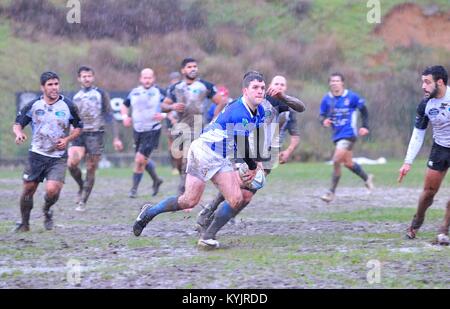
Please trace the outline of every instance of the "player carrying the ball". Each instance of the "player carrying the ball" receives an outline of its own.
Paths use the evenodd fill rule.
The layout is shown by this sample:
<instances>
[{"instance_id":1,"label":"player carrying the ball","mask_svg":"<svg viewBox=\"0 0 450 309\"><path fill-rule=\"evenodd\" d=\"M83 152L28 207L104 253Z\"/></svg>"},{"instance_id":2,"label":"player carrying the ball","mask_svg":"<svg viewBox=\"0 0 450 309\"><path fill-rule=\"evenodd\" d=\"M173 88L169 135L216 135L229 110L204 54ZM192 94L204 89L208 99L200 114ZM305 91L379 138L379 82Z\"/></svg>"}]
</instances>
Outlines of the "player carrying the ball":
<instances>
[{"instance_id":1,"label":"player carrying the ball","mask_svg":"<svg viewBox=\"0 0 450 309\"><path fill-rule=\"evenodd\" d=\"M241 190L241 179L235 172L230 157L241 157L250 169L241 177L245 183L251 183L257 172L257 163L250 155L249 134L264 123L264 109L261 104L265 98L265 82L262 74L253 71L245 74L243 80L243 96L228 105L197 139L192 142L188 152L186 174L187 172L185 192L180 196L170 197L155 205L144 204L133 226L133 231L136 236L140 235L148 223L158 214L192 208L198 204L203 194L207 181L211 180L223 195L228 203L217 215L214 221L201 237L198 243L201 246L216 248L219 244L214 238L216 232L232 218L246 199L246 191Z\"/></svg>"}]
</instances>

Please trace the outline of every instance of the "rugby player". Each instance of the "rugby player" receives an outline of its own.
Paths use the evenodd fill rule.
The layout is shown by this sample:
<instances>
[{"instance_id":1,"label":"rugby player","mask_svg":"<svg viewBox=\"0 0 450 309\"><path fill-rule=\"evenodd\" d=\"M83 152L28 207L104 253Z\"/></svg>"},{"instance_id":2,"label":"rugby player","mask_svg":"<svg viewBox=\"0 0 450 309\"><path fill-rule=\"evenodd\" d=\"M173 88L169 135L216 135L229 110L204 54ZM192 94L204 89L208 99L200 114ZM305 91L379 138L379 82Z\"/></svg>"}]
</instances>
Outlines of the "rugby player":
<instances>
[{"instance_id":1,"label":"rugby player","mask_svg":"<svg viewBox=\"0 0 450 309\"><path fill-rule=\"evenodd\" d=\"M151 152L158 147L161 130L161 122L165 116L161 112L161 104L165 97L165 91L154 84L155 80L155 76L153 70L149 68L144 68L140 74L140 86L131 91L121 107L121 113L124 126L129 127L133 125L135 148L135 160L134 171L132 179L132 187L129 192L129 198L136 198L138 187L142 179L142 177L145 169L153 180L153 196L156 196L163 181L157 174L155 166L149 159ZM131 108L131 117L128 113Z\"/></svg>"},{"instance_id":2,"label":"rugby player","mask_svg":"<svg viewBox=\"0 0 450 309\"><path fill-rule=\"evenodd\" d=\"M113 146L117 152L123 150L123 145L119 137L118 127L116 122L113 117L113 113L111 108L109 95L104 91L94 85L95 79L95 74L92 68L85 66L81 66L78 70L78 80L81 85L81 90L76 93L73 98L73 103L78 107L79 115L84 125L83 130L80 136L71 142L68 152L68 166L70 173L79 187L76 211L86 211L85 206L95 183L95 174L104 149L104 141L105 125L108 123L112 125L113 137ZM86 179L83 180L79 164L84 157L86 157Z\"/></svg>"},{"instance_id":3,"label":"rugby player","mask_svg":"<svg viewBox=\"0 0 450 309\"><path fill-rule=\"evenodd\" d=\"M204 103L207 98L212 100L218 106L215 112L215 116L223 109L224 103L220 94L218 93L214 84L199 78L198 73L198 64L196 60L192 58L185 58L181 64L181 71L183 80L171 86L162 105L162 110L168 112L177 111L177 122L172 129L172 134L177 136L174 140L172 151L178 152L174 155L177 159L180 176L180 182L178 188L178 194L182 194L185 190L186 170L186 156L189 145L201 132L204 126L203 119Z\"/></svg>"},{"instance_id":4,"label":"rugby player","mask_svg":"<svg viewBox=\"0 0 450 309\"><path fill-rule=\"evenodd\" d=\"M334 73L329 76L329 81L330 92L324 96L321 103L320 110L320 120L322 125L326 127L331 127L333 132L332 137L332 141L336 146L333 157L333 170L331 187L324 195L319 198L328 203L334 199L336 188L341 177L341 163L352 172L361 178L364 182L369 191L373 190L373 175L365 172L360 165L352 161L352 150L358 136L365 136L369 134L368 121L368 112L365 104L365 100L356 93L345 88L345 81L344 76L340 73ZM358 130L356 126L356 110L360 111L362 118L362 127Z\"/></svg>"},{"instance_id":5,"label":"rugby player","mask_svg":"<svg viewBox=\"0 0 450 309\"><path fill-rule=\"evenodd\" d=\"M256 176L257 162L250 156L249 137L250 133L264 123L264 109L261 105L264 99L265 91L265 84L262 74L253 71L244 75L242 88L243 96L226 108L205 130L200 137L191 143L188 153L187 163L186 190L182 195L168 198L155 205L145 204L134 223L133 231L136 236L140 235L147 224L156 216L161 213L193 208L198 204L203 194L207 181L211 179L228 202L217 215L212 223L198 242L199 246L218 247L218 242L212 236L234 215L246 198L240 188L241 181L234 171L232 163L229 158L230 154L240 156L250 169L242 176L243 182L250 182Z\"/></svg>"},{"instance_id":6,"label":"rugby player","mask_svg":"<svg viewBox=\"0 0 450 309\"><path fill-rule=\"evenodd\" d=\"M60 94L60 80L57 74L53 72L44 72L40 77L42 95L24 106L17 115L13 129L16 144L21 144L28 138L23 130L30 122L32 127L32 140L27 163L23 175L23 189L20 199L21 223L16 227L15 232L26 232L30 230L30 216L33 205L33 197L40 182L46 181L43 211L44 215L44 226L46 230L52 230L54 225L52 206L57 202L64 183L67 164L67 147L69 143L80 135L83 125L78 113L77 108L71 101ZM74 129L69 133L71 124Z\"/></svg>"},{"instance_id":7,"label":"rugby player","mask_svg":"<svg viewBox=\"0 0 450 309\"><path fill-rule=\"evenodd\" d=\"M424 98L418 106L414 129L410 141L404 163L400 169L398 181L401 182L410 170L413 162L423 144L427 127L430 122L433 129L433 143L430 155L428 161L423 190L420 195L417 210L407 231L407 238L412 239L416 238L416 234L424 222L427 209L431 206L449 167L450 163L450 88L448 85L448 74L446 70L443 66L437 65L426 68L422 74L422 89L424 92ZM450 200L447 202L444 221L439 229L436 241L441 245L450 245L449 235L448 237L450 222Z\"/></svg>"}]
</instances>

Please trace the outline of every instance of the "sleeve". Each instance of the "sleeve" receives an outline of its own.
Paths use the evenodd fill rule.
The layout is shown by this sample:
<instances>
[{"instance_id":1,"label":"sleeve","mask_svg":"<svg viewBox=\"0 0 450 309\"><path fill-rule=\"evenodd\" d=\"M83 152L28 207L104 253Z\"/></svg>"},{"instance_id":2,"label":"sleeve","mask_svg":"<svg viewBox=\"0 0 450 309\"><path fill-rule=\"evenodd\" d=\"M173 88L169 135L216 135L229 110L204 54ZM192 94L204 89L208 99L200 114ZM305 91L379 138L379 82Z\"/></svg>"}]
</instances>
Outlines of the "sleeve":
<instances>
[{"instance_id":1,"label":"sleeve","mask_svg":"<svg viewBox=\"0 0 450 309\"><path fill-rule=\"evenodd\" d=\"M98 88L97 90L98 90L101 95L102 103L102 114L106 122L109 123L113 121L113 113L110 102L110 97L108 93L103 90Z\"/></svg>"},{"instance_id":2,"label":"sleeve","mask_svg":"<svg viewBox=\"0 0 450 309\"><path fill-rule=\"evenodd\" d=\"M160 103L162 103L167 95L167 94L166 90L158 86L155 87L159 90L159 91L161 95Z\"/></svg>"},{"instance_id":3,"label":"sleeve","mask_svg":"<svg viewBox=\"0 0 450 309\"><path fill-rule=\"evenodd\" d=\"M367 107L364 105L360 108L359 109L361 114L362 120L362 127L368 129L369 129L369 125L368 121L369 119Z\"/></svg>"},{"instance_id":4,"label":"sleeve","mask_svg":"<svg viewBox=\"0 0 450 309\"><path fill-rule=\"evenodd\" d=\"M329 103L326 95L322 100L321 102L320 109L320 119L321 125L325 119L330 117L330 108Z\"/></svg>"},{"instance_id":5,"label":"sleeve","mask_svg":"<svg viewBox=\"0 0 450 309\"><path fill-rule=\"evenodd\" d=\"M78 110L77 106L70 101L66 99L65 101L69 109L71 116L69 122L74 128L83 128L83 124L79 116Z\"/></svg>"},{"instance_id":6,"label":"sleeve","mask_svg":"<svg viewBox=\"0 0 450 309\"><path fill-rule=\"evenodd\" d=\"M279 113L285 112L290 110L287 104L282 101L275 98L271 96L266 95L266 98L271 105L277 109Z\"/></svg>"},{"instance_id":7,"label":"sleeve","mask_svg":"<svg viewBox=\"0 0 450 309\"><path fill-rule=\"evenodd\" d=\"M201 80L200 80L205 86L207 88L208 92L207 98L211 99L216 95L217 91L215 85L207 81Z\"/></svg>"},{"instance_id":8,"label":"sleeve","mask_svg":"<svg viewBox=\"0 0 450 309\"><path fill-rule=\"evenodd\" d=\"M32 110L31 112L32 107L36 101L35 99L27 104L17 113L15 121L16 124L20 124L22 127L23 128L27 125L32 121Z\"/></svg>"},{"instance_id":9,"label":"sleeve","mask_svg":"<svg viewBox=\"0 0 450 309\"><path fill-rule=\"evenodd\" d=\"M126 107L130 108L131 104L131 96L132 92L130 92L127 97L124 101L123 103Z\"/></svg>"},{"instance_id":10,"label":"sleeve","mask_svg":"<svg viewBox=\"0 0 450 309\"><path fill-rule=\"evenodd\" d=\"M286 128L291 136L300 136L300 132L298 124L297 117L296 113L291 111L289 114L289 119L286 125Z\"/></svg>"},{"instance_id":11,"label":"sleeve","mask_svg":"<svg viewBox=\"0 0 450 309\"><path fill-rule=\"evenodd\" d=\"M173 102L177 102L176 94L175 93L175 86L179 83L174 83L176 84L171 85L166 92L166 96Z\"/></svg>"},{"instance_id":12,"label":"sleeve","mask_svg":"<svg viewBox=\"0 0 450 309\"><path fill-rule=\"evenodd\" d=\"M425 112L426 110L427 100L423 100L418 106L417 109L417 114L415 120L415 128L422 130L424 130L427 128L429 121L429 119Z\"/></svg>"},{"instance_id":13,"label":"sleeve","mask_svg":"<svg viewBox=\"0 0 450 309\"><path fill-rule=\"evenodd\" d=\"M365 99L360 96L356 93L353 93L352 102L355 108L358 108L360 111L365 105Z\"/></svg>"}]
</instances>

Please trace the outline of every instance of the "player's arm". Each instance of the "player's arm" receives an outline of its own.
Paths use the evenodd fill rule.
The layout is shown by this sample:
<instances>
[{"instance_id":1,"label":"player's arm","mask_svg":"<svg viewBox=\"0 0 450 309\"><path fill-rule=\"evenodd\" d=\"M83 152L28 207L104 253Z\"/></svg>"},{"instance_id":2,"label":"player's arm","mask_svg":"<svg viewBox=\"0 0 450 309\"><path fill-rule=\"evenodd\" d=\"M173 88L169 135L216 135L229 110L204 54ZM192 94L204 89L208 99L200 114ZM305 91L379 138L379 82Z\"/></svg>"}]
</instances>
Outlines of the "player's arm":
<instances>
[{"instance_id":1,"label":"player's arm","mask_svg":"<svg viewBox=\"0 0 450 309\"><path fill-rule=\"evenodd\" d=\"M15 134L15 140L16 144L20 144L27 140L27 136L23 131L24 128L32 121L31 114L31 109L35 101L32 101L23 107L18 113L16 117L15 124L14 124L12 129L14 134Z\"/></svg>"},{"instance_id":2,"label":"player's arm","mask_svg":"<svg viewBox=\"0 0 450 309\"><path fill-rule=\"evenodd\" d=\"M290 108L297 112L301 112L305 111L306 107L305 105L299 98L285 94L277 89L273 87L269 87L267 90L267 95L275 98L279 100Z\"/></svg>"},{"instance_id":3,"label":"player's arm","mask_svg":"<svg viewBox=\"0 0 450 309\"><path fill-rule=\"evenodd\" d=\"M120 111L122 118L123 125L126 127L130 127L132 123L132 120L130 114L129 116L129 112L131 104L131 98L130 100L131 95L132 94L130 94L120 107Z\"/></svg>"},{"instance_id":4,"label":"player's arm","mask_svg":"<svg viewBox=\"0 0 450 309\"><path fill-rule=\"evenodd\" d=\"M410 170L413 162L420 150L423 144L425 137L426 129L429 123L429 119L425 113L426 104L426 100L423 100L417 109L417 114L415 122L415 126L409 143L407 153L405 157L404 163L400 169L399 172L398 182L401 182Z\"/></svg>"},{"instance_id":5,"label":"player's arm","mask_svg":"<svg viewBox=\"0 0 450 309\"><path fill-rule=\"evenodd\" d=\"M300 137L297 119L294 113L291 113L287 125L287 129L290 135L290 142L288 147L284 151L280 152L279 157L280 164L283 164L287 162L289 158L298 146L300 142Z\"/></svg>"},{"instance_id":6,"label":"player's arm","mask_svg":"<svg viewBox=\"0 0 450 309\"><path fill-rule=\"evenodd\" d=\"M358 131L358 132L360 136L365 136L369 134L369 119L368 110L365 103L365 100L357 95L356 95L354 99L357 103L356 102L356 106L360 112L361 116L362 123L361 127Z\"/></svg>"},{"instance_id":7,"label":"player's arm","mask_svg":"<svg viewBox=\"0 0 450 309\"><path fill-rule=\"evenodd\" d=\"M62 150L66 149L68 144L73 140L80 136L81 132L82 132L83 124L79 115L77 106L73 104L70 102L66 102L69 108L70 114L70 118L69 122L72 126L73 128L74 129L70 130L69 135L64 138L60 138L57 143L56 148L60 150Z\"/></svg>"},{"instance_id":8,"label":"player's arm","mask_svg":"<svg viewBox=\"0 0 450 309\"><path fill-rule=\"evenodd\" d=\"M319 118L320 124L325 127L331 127L332 123L332 116L330 111L330 107L327 100L327 97L324 97L322 100L320 107L320 111Z\"/></svg>"}]
</instances>

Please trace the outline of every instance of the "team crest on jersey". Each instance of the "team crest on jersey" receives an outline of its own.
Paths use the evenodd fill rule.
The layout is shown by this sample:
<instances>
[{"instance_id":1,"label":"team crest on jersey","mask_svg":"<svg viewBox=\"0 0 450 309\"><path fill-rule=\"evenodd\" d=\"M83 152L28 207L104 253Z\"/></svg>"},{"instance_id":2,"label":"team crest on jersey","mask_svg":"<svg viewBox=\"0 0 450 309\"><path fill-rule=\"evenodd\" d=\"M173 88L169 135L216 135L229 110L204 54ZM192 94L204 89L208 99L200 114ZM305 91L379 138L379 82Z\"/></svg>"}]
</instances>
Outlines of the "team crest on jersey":
<instances>
[{"instance_id":1,"label":"team crest on jersey","mask_svg":"<svg viewBox=\"0 0 450 309\"><path fill-rule=\"evenodd\" d=\"M437 108L433 108L429 110L428 114L431 116L437 116L439 114L439 110Z\"/></svg>"},{"instance_id":2,"label":"team crest on jersey","mask_svg":"<svg viewBox=\"0 0 450 309\"><path fill-rule=\"evenodd\" d=\"M350 101L347 97L344 101L344 105L347 106L349 106L350 102Z\"/></svg>"},{"instance_id":3,"label":"team crest on jersey","mask_svg":"<svg viewBox=\"0 0 450 309\"><path fill-rule=\"evenodd\" d=\"M63 111L56 111L55 114L58 118L62 118L65 117L66 113Z\"/></svg>"},{"instance_id":4,"label":"team crest on jersey","mask_svg":"<svg viewBox=\"0 0 450 309\"><path fill-rule=\"evenodd\" d=\"M244 127L248 125L249 123L248 119L244 118L242 119L242 123Z\"/></svg>"},{"instance_id":5,"label":"team crest on jersey","mask_svg":"<svg viewBox=\"0 0 450 309\"><path fill-rule=\"evenodd\" d=\"M45 114L45 111L41 109L37 109L35 112L35 113L37 116L41 116Z\"/></svg>"}]
</instances>

